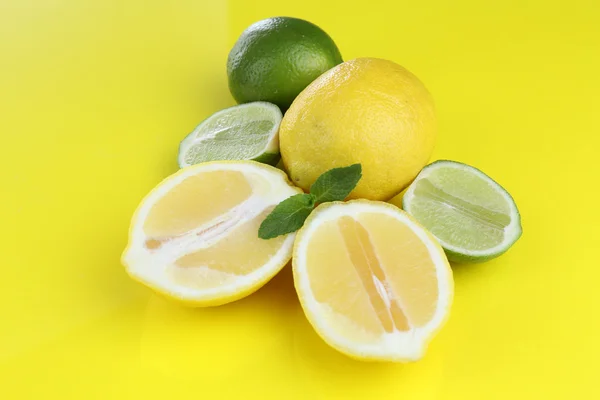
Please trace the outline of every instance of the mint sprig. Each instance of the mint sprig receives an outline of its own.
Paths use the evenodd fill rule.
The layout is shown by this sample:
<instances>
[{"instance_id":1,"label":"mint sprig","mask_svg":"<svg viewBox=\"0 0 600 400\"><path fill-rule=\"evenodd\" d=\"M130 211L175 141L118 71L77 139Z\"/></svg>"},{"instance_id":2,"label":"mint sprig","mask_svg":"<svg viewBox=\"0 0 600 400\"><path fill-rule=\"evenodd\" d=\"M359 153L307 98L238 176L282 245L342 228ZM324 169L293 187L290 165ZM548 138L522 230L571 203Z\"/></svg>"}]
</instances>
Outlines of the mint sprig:
<instances>
[{"instance_id":1,"label":"mint sprig","mask_svg":"<svg viewBox=\"0 0 600 400\"><path fill-rule=\"evenodd\" d=\"M334 168L321 175L310 187L310 193L315 196L315 200L319 203L337 201L343 201L355 187L362 176L362 171L361 164L354 164L350 166L341 168Z\"/></svg>"},{"instance_id":2,"label":"mint sprig","mask_svg":"<svg viewBox=\"0 0 600 400\"><path fill-rule=\"evenodd\" d=\"M317 203L336 201L343 201L356 186L362 175L362 169L360 164L355 164L347 167L335 168L330 170L322 174L312 185L308 194L299 194L292 196L278 204L262 223L259 229L258 234L259 238L266 239L270 239L282 235L294 232L302 227L305 221L312 211Z\"/></svg>"},{"instance_id":3,"label":"mint sprig","mask_svg":"<svg viewBox=\"0 0 600 400\"><path fill-rule=\"evenodd\" d=\"M296 231L301 227L308 216L313 210L315 203L315 197L311 194L297 194L279 203L261 224L258 233L259 237L263 239L268 239Z\"/></svg>"}]
</instances>

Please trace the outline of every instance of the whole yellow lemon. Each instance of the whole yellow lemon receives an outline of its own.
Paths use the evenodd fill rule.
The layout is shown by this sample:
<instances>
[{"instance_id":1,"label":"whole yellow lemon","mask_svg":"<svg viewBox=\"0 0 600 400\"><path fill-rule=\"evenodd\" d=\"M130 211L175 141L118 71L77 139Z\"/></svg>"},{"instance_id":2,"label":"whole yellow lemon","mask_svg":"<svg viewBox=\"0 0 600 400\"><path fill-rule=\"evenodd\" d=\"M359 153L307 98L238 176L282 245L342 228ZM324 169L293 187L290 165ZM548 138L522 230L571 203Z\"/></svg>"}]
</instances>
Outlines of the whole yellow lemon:
<instances>
[{"instance_id":1,"label":"whole yellow lemon","mask_svg":"<svg viewBox=\"0 0 600 400\"><path fill-rule=\"evenodd\" d=\"M429 92L418 78L398 64L387 60L372 58L359 58L342 63L324 73L303 90L294 101L284 117L279 132L282 160L293 182L306 191L321 174L335 167L342 167L357 163L362 163L363 176L348 198L363 198L375 200L387 200L397 194L407 186L427 163L433 150L437 127L433 101Z\"/></svg>"}]
</instances>

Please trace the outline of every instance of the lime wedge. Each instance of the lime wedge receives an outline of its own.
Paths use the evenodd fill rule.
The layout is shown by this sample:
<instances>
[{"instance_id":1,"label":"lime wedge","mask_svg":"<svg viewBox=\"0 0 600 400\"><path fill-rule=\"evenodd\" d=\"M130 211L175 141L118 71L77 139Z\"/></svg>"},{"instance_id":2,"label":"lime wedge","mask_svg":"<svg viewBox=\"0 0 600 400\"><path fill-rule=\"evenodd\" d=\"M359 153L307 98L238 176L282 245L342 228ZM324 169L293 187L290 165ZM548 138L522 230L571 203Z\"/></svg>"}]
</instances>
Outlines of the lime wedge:
<instances>
[{"instance_id":1,"label":"lime wedge","mask_svg":"<svg viewBox=\"0 0 600 400\"><path fill-rule=\"evenodd\" d=\"M426 166L409 187L402 200L402 207L428 229L439 241L450 260L461 262L482 262L497 257L506 251L518 240L522 233L520 215L513 199L507 191L485 174L476 168L457 162L441 160Z\"/></svg>"},{"instance_id":2,"label":"lime wedge","mask_svg":"<svg viewBox=\"0 0 600 400\"><path fill-rule=\"evenodd\" d=\"M252 160L273 165L279 160L279 150L278 131L282 116L280 109L275 105L267 102L253 102L224 109L214 114L199 124L180 144L178 158L180 168L204 162L223 160Z\"/></svg>"}]
</instances>

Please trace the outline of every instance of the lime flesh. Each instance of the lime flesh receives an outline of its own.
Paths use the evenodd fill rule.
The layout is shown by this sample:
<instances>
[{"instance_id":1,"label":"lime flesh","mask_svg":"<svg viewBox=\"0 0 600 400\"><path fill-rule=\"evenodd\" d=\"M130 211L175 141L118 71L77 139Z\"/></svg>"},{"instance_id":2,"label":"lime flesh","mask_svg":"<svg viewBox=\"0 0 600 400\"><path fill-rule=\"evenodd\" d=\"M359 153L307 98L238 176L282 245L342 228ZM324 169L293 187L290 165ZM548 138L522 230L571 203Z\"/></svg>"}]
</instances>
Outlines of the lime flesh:
<instances>
[{"instance_id":1,"label":"lime flesh","mask_svg":"<svg viewBox=\"0 0 600 400\"><path fill-rule=\"evenodd\" d=\"M265 102L254 102L233 107L217 112L198 125L180 144L178 159L179 164L182 168L187 166L209 161L230 160L253 160L273 165L279 160L278 130L283 115L276 105Z\"/></svg>"},{"instance_id":2,"label":"lime flesh","mask_svg":"<svg viewBox=\"0 0 600 400\"><path fill-rule=\"evenodd\" d=\"M497 257L509 249L522 234L520 215L514 201L508 192L484 173L473 167L452 161L437 161L425 167L408 189L402 203L404 209L426 227L437 238L451 260L461 262L481 262Z\"/></svg>"}]
</instances>

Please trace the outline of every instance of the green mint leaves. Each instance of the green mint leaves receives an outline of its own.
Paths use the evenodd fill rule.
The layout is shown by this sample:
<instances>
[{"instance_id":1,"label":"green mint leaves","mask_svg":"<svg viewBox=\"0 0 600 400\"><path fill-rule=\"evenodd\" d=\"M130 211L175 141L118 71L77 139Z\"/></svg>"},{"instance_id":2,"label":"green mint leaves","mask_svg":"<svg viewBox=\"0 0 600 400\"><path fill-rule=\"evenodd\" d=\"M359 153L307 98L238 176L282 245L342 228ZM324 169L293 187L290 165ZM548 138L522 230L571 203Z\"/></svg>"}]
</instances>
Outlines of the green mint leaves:
<instances>
[{"instance_id":1,"label":"green mint leaves","mask_svg":"<svg viewBox=\"0 0 600 400\"><path fill-rule=\"evenodd\" d=\"M259 238L268 239L293 232L301 228L304 222L314 208L316 203L336 201L343 201L356 186L362 175L362 169L360 164L355 164L347 167L331 169L320 176L311 186L309 194L299 194L292 196L278 204L262 223L259 229L258 234Z\"/></svg>"},{"instance_id":2,"label":"green mint leaves","mask_svg":"<svg viewBox=\"0 0 600 400\"><path fill-rule=\"evenodd\" d=\"M268 239L296 231L301 227L308 216L312 211L315 205L315 200L313 195L309 194L298 194L288 198L277 205L261 224L258 233L259 237L263 239Z\"/></svg>"},{"instance_id":3,"label":"green mint leaves","mask_svg":"<svg viewBox=\"0 0 600 400\"><path fill-rule=\"evenodd\" d=\"M343 201L355 187L361 178L362 174L361 164L356 164L342 168L334 168L323 174L316 180L310 188L310 193L315 196L315 201L319 203L337 201Z\"/></svg>"}]
</instances>

